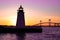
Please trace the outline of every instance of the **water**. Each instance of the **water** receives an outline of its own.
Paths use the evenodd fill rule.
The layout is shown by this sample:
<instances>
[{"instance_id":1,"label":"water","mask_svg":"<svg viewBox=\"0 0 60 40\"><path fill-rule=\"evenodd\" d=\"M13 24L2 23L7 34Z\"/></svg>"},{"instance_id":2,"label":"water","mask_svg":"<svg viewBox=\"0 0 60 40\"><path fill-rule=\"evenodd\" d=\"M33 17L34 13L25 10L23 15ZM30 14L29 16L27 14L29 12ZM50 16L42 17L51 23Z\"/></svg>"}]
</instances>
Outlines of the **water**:
<instances>
[{"instance_id":1,"label":"water","mask_svg":"<svg viewBox=\"0 0 60 40\"><path fill-rule=\"evenodd\" d=\"M18 34L14 33L1 33L0 36L0 40L60 40L60 27L41 27L43 28L43 32L41 33L16 33Z\"/></svg>"}]
</instances>

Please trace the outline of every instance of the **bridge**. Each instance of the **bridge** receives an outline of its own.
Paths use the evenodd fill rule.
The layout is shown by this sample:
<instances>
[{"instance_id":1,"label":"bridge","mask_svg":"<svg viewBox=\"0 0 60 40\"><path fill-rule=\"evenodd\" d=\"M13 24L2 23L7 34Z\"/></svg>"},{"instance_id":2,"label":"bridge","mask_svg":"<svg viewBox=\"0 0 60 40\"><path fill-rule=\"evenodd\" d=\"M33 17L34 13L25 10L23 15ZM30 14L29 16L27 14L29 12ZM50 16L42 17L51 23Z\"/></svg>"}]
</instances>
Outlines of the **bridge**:
<instances>
[{"instance_id":1,"label":"bridge","mask_svg":"<svg viewBox=\"0 0 60 40\"><path fill-rule=\"evenodd\" d=\"M52 22L50 18L48 21L49 22L42 22L42 20L40 20L40 22L36 24L32 25L33 26L45 26L48 27L46 26L51 27L60 27L60 23L56 22Z\"/></svg>"}]
</instances>

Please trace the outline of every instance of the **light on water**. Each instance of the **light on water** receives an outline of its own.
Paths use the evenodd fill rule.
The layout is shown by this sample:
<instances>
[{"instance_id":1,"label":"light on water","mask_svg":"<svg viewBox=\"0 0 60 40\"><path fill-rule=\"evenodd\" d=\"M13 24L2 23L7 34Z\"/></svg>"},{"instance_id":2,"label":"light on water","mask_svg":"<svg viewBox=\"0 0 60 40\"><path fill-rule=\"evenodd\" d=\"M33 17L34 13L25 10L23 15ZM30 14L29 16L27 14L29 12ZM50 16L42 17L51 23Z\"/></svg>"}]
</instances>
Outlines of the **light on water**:
<instances>
[{"instance_id":1,"label":"light on water","mask_svg":"<svg viewBox=\"0 0 60 40\"><path fill-rule=\"evenodd\" d=\"M0 33L0 40L17 40L16 34L12 34L6 33L7 34L2 33L1 35Z\"/></svg>"}]
</instances>

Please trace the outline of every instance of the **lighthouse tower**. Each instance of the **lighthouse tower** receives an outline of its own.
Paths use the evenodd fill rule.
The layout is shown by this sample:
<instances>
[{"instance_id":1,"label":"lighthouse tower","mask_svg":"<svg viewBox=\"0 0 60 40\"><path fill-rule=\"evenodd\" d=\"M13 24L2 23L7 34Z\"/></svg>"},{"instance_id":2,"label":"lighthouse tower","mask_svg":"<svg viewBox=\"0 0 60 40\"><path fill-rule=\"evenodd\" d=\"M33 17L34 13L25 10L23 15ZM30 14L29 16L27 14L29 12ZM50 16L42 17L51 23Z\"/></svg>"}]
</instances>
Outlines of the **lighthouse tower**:
<instances>
[{"instance_id":1,"label":"lighthouse tower","mask_svg":"<svg viewBox=\"0 0 60 40\"><path fill-rule=\"evenodd\" d=\"M24 13L23 7L20 5L20 6L17 13L17 17L16 28L24 28L25 26L25 24Z\"/></svg>"}]
</instances>

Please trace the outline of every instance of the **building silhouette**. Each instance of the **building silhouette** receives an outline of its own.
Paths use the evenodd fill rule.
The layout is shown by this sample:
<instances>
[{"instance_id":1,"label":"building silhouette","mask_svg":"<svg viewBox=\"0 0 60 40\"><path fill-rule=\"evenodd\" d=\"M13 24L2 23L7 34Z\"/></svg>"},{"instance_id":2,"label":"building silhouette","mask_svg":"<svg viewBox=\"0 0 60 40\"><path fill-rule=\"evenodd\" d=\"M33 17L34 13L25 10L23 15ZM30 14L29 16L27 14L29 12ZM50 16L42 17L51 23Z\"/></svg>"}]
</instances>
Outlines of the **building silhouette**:
<instances>
[{"instance_id":1,"label":"building silhouette","mask_svg":"<svg viewBox=\"0 0 60 40\"><path fill-rule=\"evenodd\" d=\"M20 6L17 13L17 17L16 28L24 28L25 27L25 23L24 12L22 5L20 5Z\"/></svg>"}]
</instances>

